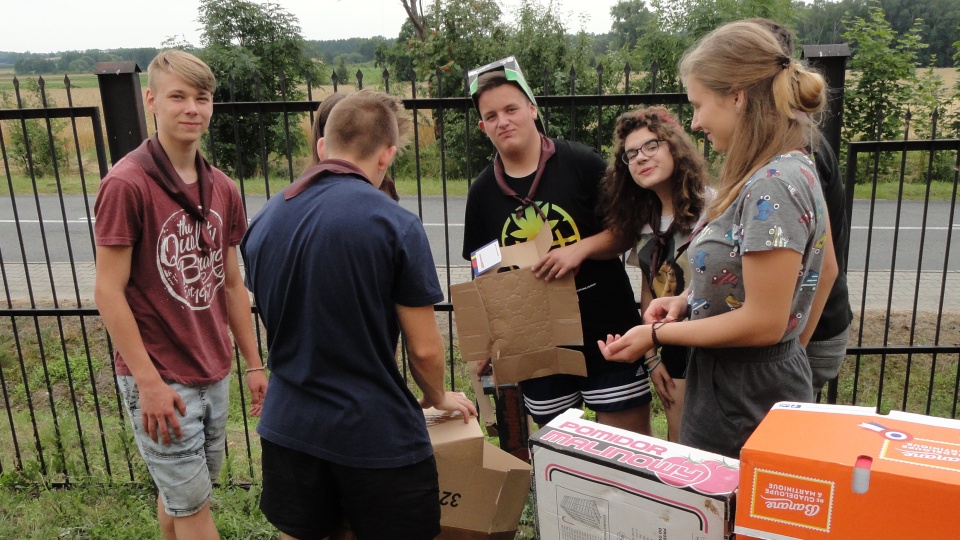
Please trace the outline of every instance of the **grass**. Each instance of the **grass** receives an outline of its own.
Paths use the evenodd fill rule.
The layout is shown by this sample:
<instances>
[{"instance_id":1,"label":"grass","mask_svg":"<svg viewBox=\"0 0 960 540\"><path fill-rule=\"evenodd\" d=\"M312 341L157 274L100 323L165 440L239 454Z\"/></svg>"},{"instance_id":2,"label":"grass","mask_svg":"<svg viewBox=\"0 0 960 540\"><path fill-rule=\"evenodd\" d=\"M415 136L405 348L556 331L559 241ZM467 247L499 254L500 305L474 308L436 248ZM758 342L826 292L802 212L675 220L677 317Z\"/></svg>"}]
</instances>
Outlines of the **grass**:
<instances>
[{"instance_id":1,"label":"grass","mask_svg":"<svg viewBox=\"0 0 960 540\"><path fill-rule=\"evenodd\" d=\"M16 335L9 320L0 322L0 364L23 462L16 462L9 422L0 422L0 538L159 538L154 515L154 492L117 403L103 329L97 317L85 318L89 340L85 346L79 322L64 318L62 334L55 318L43 317L34 322L32 318L18 318ZM953 417L958 364L956 355L936 357L918 354L909 357L902 355L849 357L841 370L838 403L880 407L883 412L898 409L944 417ZM244 426L238 381L234 379L228 440L229 457L214 496L215 518L223 538L275 538L277 534L258 511L259 443L253 432L255 420ZM866 313L861 340L859 322L855 320L851 344L911 343L924 344L936 343L937 321L934 314L918 314L915 324L911 313ZM960 312L947 312L939 322L939 345L960 345ZM453 376L457 388L473 397L458 351L453 349ZM534 539L532 504L528 500L517 539ZM658 400L653 401L654 435L663 438L667 427ZM42 443L48 475L42 476L35 441ZM443 333L451 331L447 314L436 315ZM92 388L96 387L103 424L100 428ZM72 485L68 490L51 487L66 480L65 469ZM91 468L85 468L80 451L82 439ZM113 472L107 475L103 454L108 454ZM52 398L58 416L55 426L49 402ZM46 378L51 378L52 392L47 391ZM28 389L33 415L27 407ZM452 385L448 369L446 385ZM87 362L86 346L92 351ZM73 394L67 382L73 380Z\"/></svg>"},{"instance_id":2,"label":"grass","mask_svg":"<svg viewBox=\"0 0 960 540\"><path fill-rule=\"evenodd\" d=\"M930 200L947 201L951 200L954 192L954 182L941 182L935 181L930 183ZM898 200L901 187L900 182L885 182L877 184L876 195L876 200ZM903 191L902 200L924 200L926 196L927 185L918 183L904 183L902 187ZM857 184L854 188L854 195L856 199L871 199L873 195L873 186L866 184Z\"/></svg>"}]
</instances>

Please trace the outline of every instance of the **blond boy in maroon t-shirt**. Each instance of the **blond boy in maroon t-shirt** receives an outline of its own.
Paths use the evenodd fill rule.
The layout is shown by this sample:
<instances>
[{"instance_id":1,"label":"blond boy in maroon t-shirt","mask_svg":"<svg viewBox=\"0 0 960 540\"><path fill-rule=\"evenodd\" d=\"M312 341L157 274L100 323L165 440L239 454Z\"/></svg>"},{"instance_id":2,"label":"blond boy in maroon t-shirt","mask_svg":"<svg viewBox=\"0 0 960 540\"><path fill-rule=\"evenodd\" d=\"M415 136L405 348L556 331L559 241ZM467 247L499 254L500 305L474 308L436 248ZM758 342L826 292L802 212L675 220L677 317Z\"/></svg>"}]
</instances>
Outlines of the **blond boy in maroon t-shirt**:
<instances>
[{"instance_id":1,"label":"blond boy in maroon t-shirt","mask_svg":"<svg viewBox=\"0 0 960 540\"><path fill-rule=\"evenodd\" d=\"M117 377L140 451L158 489L158 518L163 539L218 539L208 500L223 459L232 349L228 328L247 364L247 382L251 395L251 414L258 415L268 386L253 330L249 299L239 268L236 248L247 226L241 200L234 182L204 161L198 149L213 110L212 97L216 82L210 69L194 56L178 50L162 51L148 66L147 108L156 115L157 134L116 164L102 182L95 206L97 255L95 300L115 347Z\"/></svg>"}]
</instances>

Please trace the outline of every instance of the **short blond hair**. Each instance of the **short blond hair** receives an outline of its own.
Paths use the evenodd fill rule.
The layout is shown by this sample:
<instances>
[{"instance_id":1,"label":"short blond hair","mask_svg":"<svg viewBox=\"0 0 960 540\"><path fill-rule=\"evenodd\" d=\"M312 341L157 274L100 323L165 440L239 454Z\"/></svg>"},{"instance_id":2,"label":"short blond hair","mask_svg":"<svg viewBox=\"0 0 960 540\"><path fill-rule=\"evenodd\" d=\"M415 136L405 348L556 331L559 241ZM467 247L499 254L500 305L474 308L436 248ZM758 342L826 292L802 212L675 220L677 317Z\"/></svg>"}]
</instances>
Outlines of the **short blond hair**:
<instances>
[{"instance_id":1,"label":"short blond hair","mask_svg":"<svg viewBox=\"0 0 960 540\"><path fill-rule=\"evenodd\" d=\"M156 74L161 73L173 73L178 75L196 88L212 93L216 90L217 83L214 74L206 64L194 55L178 49L172 49L159 52L150 63L147 71L148 81L148 87L155 91Z\"/></svg>"},{"instance_id":2,"label":"short blond hair","mask_svg":"<svg viewBox=\"0 0 960 540\"><path fill-rule=\"evenodd\" d=\"M384 93L364 90L350 95L339 101L330 113L323 131L323 136L330 150L339 152L348 151L362 159L372 155L382 147L396 146L399 151L408 141L410 123L408 115L397 98ZM405 127L401 131L401 124Z\"/></svg>"}]
</instances>

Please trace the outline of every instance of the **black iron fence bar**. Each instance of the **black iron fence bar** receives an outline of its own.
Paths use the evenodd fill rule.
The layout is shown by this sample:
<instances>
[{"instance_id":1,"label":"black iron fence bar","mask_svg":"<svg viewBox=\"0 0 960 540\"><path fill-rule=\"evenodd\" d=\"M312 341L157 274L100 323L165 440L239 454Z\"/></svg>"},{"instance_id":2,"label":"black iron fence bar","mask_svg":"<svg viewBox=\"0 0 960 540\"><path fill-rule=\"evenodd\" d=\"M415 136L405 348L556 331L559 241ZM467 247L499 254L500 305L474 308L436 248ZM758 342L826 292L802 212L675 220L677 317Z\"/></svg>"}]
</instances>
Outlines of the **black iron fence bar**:
<instances>
[{"instance_id":1,"label":"black iron fence bar","mask_svg":"<svg viewBox=\"0 0 960 540\"><path fill-rule=\"evenodd\" d=\"M689 103L685 93L667 93L663 94L586 94L572 95L536 96L537 103L540 108L551 107L586 106L598 104L604 107L643 105L659 104L664 105L684 105ZM407 109L438 109L442 107L449 109L468 109L473 107L472 99L466 97L448 97L444 98L414 98L402 100Z\"/></svg>"},{"instance_id":2,"label":"black iron fence bar","mask_svg":"<svg viewBox=\"0 0 960 540\"><path fill-rule=\"evenodd\" d=\"M960 139L923 139L888 141L865 141L849 142L848 147L849 151L856 153L882 152L919 151L926 151L957 150L960 146Z\"/></svg>"},{"instance_id":3,"label":"black iron fence bar","mask_svg":"<svg viewBox=\"0 0 960 540\"><path fill-rule=\"evenodd\" d=\"M36 108L0 109L0 120L40 119L41 120L49 118L54 119L60 118L67 119L78 117L99 117L100 111L99 107L91 106L85 106L81 107L64 107Z\"/></svg>"},{"instance_id":4,"label":"black iron fence bar","mask_svg":"<svg viewBox=\"0 0 960 540\"><path fill-rule=\"evenodd\" d=\"M847 356L858 355L902 355L923 354L946 355L955 355L960 354L960 346L956 345L853 345L847 347Z\"/></svg>"}]
</instances>

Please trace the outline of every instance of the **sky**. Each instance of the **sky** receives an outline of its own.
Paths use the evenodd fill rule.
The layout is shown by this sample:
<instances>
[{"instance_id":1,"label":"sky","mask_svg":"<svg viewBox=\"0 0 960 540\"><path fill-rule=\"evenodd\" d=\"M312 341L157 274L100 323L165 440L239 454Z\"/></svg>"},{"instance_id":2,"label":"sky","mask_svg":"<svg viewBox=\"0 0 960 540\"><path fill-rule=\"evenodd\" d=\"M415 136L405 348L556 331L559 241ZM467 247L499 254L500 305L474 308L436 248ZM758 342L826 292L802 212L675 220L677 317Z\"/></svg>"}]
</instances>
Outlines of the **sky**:
<instances>
[{"instance_id":1,"label":"sky","mask_svg":"<svg viewBox=\"0 0 960 540\"><path fill-rule=\"evenodd\" d=\"M40 53L73 50L147 47L159 47L169 37L175 36L199 46L198 0L165 0L150 2L139 0L3 0L0 6L0 51ZM390 39L397 36L406 14L399 0L273 0L298 18L305 40L328 40L381 35ZM611 24L609 9L617 0L553 0L554 9L559 11L561 20L566 21L567 31L573 33L583 29L590 33L604 33L609 31ZM498 0L507 14L517 6L517 0Z\"/></svg>"}]
</instances>

